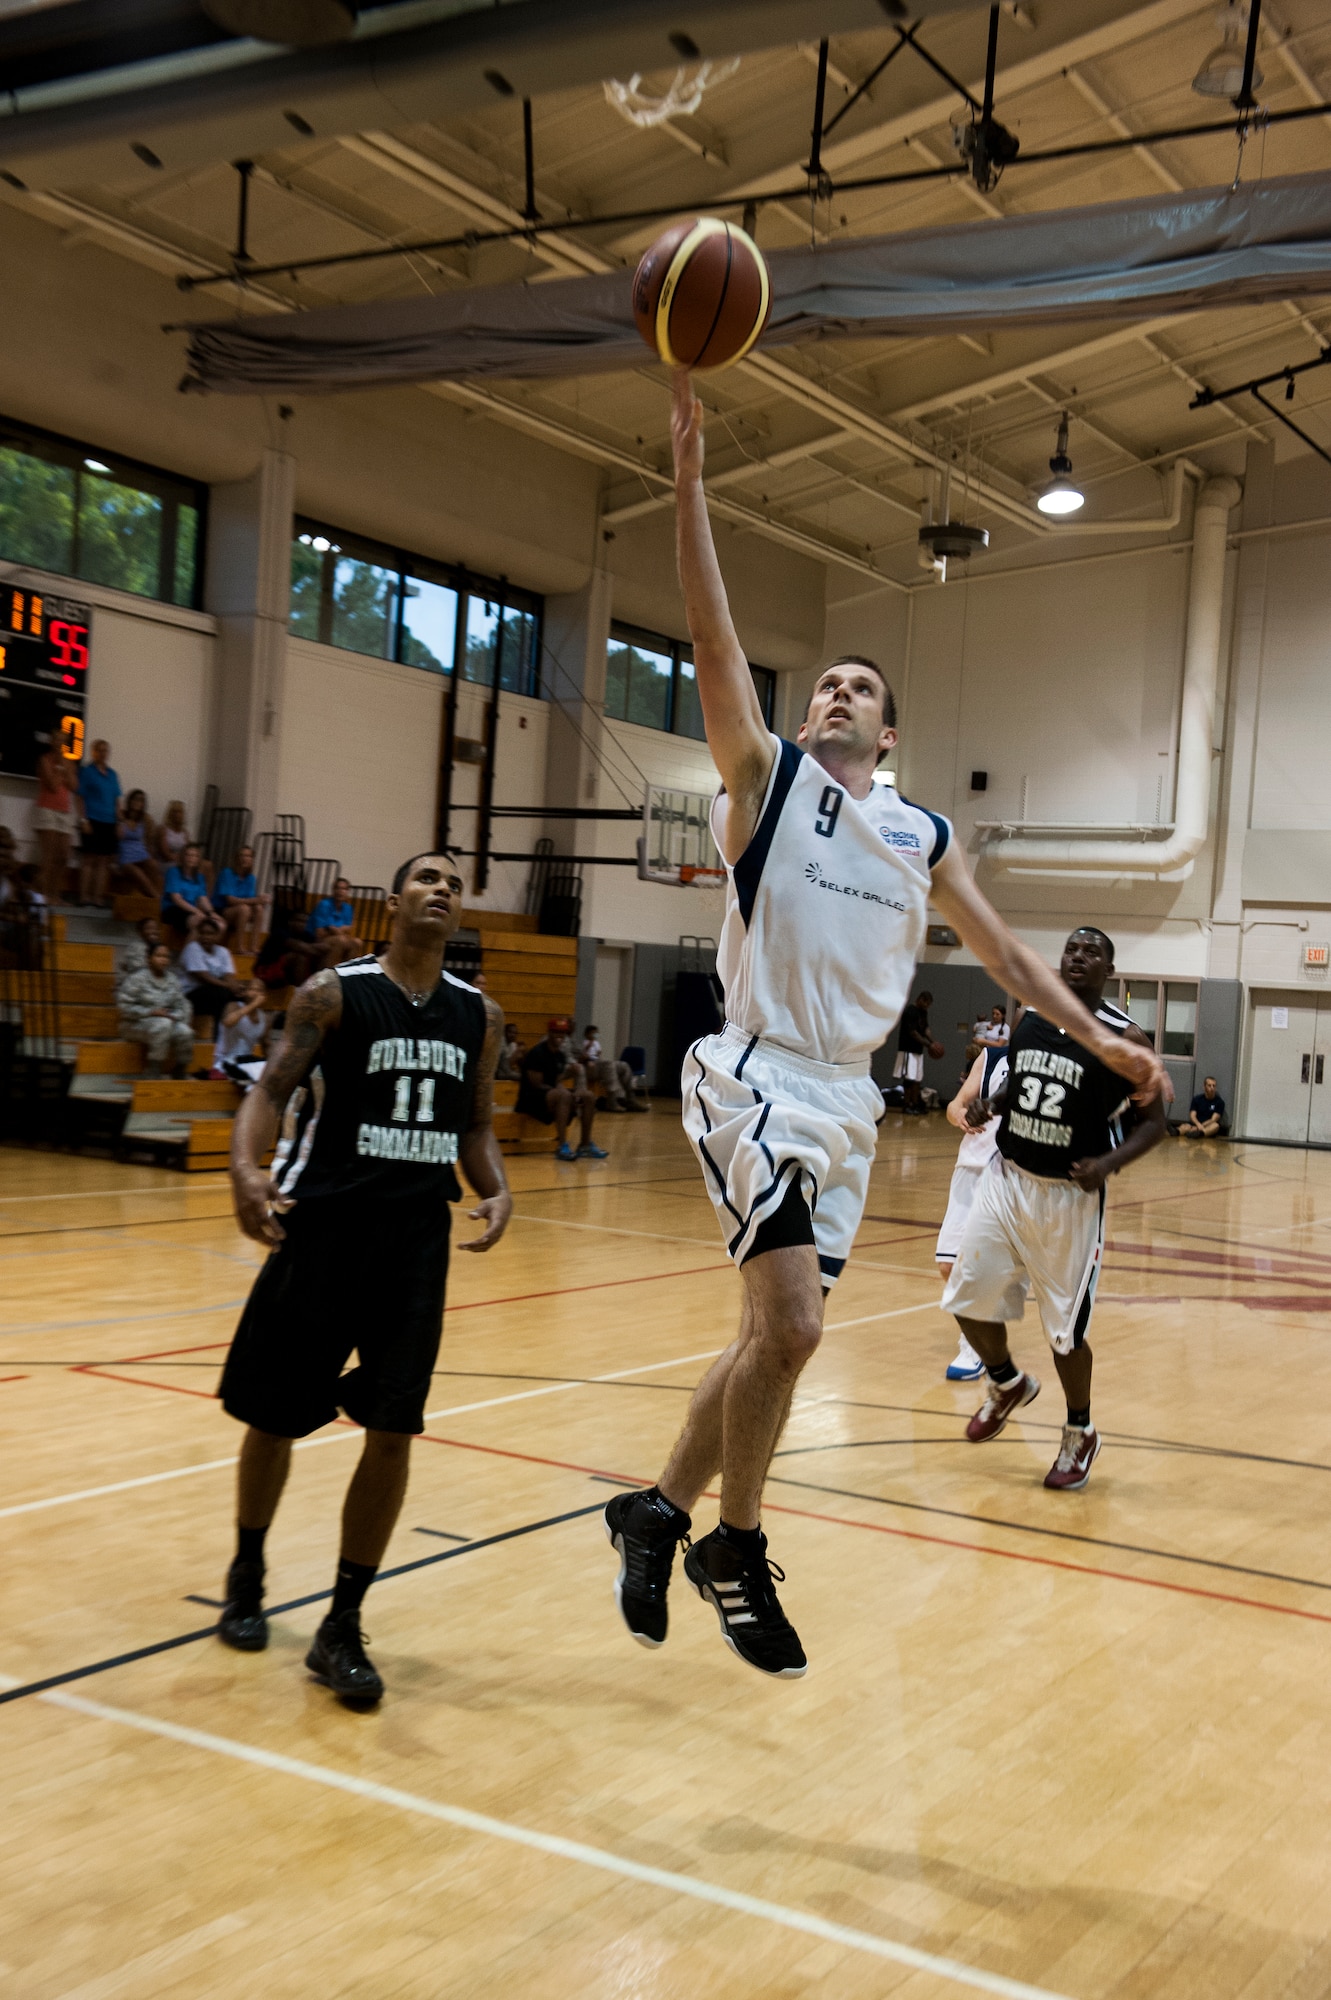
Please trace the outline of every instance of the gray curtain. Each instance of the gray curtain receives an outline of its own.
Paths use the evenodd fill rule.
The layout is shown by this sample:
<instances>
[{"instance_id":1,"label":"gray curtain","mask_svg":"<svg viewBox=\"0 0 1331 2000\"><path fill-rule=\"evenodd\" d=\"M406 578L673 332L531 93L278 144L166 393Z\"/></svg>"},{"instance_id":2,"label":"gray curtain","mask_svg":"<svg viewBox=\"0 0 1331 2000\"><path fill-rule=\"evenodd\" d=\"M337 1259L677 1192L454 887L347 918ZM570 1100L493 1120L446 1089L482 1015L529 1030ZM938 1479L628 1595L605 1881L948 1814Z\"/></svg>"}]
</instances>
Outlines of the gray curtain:
<instances>
[{"instance_id":1,"label":"gray curtain","mask_svg":"<svg viewBox=\"0 0 1331 2000\"><path fill-rule=\"evenodd\" d=\"M768 348L820 338L958 333L1007 326L1103 321L1331 292L1331 174L1320 174L902 233L770 254L774 304L762 345ZM604 275L453 290L432 297L243 317L192 327L186 387L229 393L296 393L435 379L571 376L635 366L646 357L630 313L630 271Z\"/></svg>"}]
</instances>

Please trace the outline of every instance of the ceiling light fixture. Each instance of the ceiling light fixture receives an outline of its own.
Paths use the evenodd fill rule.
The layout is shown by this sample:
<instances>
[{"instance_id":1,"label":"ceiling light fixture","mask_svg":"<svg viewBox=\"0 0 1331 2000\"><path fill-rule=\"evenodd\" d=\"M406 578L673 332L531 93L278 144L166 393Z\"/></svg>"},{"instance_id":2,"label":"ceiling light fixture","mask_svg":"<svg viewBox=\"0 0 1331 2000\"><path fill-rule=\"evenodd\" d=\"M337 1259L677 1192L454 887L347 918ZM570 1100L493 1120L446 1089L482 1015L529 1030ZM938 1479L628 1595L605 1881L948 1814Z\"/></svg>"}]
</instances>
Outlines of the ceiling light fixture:
<instances>
[{"instance_id":1,"label":"ceiling light fixture","mask_svg":"<svg viewBox=\"0 0 1331 2000\"><path fill-rule=\"evenodd\" d=\"M96 459L86 456L83 462L86 469L96 474L107 474L111 470L108 465Z\"/></svg>"},{"instance_id":2,"label":"ceiling light fixture","mask_svg":"<svg viewBox=\"0 0 1331 2000\"><path fill-rule=\"evenodd\" d=\"M1065 410L1060 417L1055 453L1049 462L1052 479L1037 497L1036 504L1039 511L1047 515L1057 517L1066 516L1076 512L1085 504L1085 495L1072 479L1072 465L1067 449L1068 444L1069 414Z\"/></svg>"},{"instance_id":3,"label":"ceiling light fixture","mask_svg":"<svg viewBox=\"0 0 1331 2000\"><path fill-rule=\"evenodd\" d=\"M1248 8L1238 0L1228 0L1215 17L1223 39L1207 56L1192 81L1193 92L1206 98L1237 100L1243 87L1245 56L1245 40L1248 23ZM1251 86L1255 89L1264 81L1261 70L1254 67Z\"/></svg>"}]
</instances>

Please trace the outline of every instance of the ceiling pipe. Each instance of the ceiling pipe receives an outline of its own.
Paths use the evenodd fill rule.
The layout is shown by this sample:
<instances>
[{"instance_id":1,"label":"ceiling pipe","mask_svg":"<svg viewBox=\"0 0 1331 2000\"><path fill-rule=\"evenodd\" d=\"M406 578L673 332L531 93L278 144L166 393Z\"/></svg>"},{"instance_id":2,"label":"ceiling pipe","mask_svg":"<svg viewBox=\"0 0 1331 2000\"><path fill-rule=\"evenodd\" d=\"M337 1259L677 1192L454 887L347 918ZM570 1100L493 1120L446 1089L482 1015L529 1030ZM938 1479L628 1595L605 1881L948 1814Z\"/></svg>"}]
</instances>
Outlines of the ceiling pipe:
<instances>
[{"instance_id":1,"label":"ceiling pipe","mask_svg":"<svg viewBox=\"0 0 1331 2000\"><path fill-rule=\"evenodd\" d=\"M1179 739L1174 823L1164 840L1150 840L1143 829L1136 838L1087 838L1075 833L1061 838L1027 838L1020 823L979 822L983 854L1007 874L1123 876L1132 879L1185 880L1207 838L1215 703L1219 669L1229 514L1243 494L1239 482L1229 477L1209 478L1198 495L1194 519ZM1091 836L1102 829L1086 828Z\"/></svg>"}]
</instances>

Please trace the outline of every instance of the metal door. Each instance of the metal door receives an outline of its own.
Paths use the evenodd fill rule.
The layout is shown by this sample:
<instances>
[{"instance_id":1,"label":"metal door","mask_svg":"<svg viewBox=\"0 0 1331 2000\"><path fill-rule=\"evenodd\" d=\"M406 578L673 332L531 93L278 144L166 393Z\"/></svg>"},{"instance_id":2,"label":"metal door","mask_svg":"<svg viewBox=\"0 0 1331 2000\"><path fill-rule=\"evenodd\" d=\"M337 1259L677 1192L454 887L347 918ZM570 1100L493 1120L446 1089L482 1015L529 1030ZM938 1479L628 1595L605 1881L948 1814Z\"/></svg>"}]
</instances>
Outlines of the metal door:
<instances>
[{"instance_id":1,"label":"metal door","mask_svg":"<svg viewBox=\"0 0 1331 2000\"><path fill-rule=\"evenodd\" d=\"M1320 1102L1331 1099L1331 1080L1318 1091L1313 1082L1319 1051L1331 1053L1331 1007L1322 1016L1322 1043L1318 1043L1319 1007L1315 998L1269 990L1254 991L1246 1113L1243 1124L1244 1137L1307 1144L1314 1097Z\"/></svg>"},{"instance_id":2,"label":"metal door","mask_svg":"<svg viewBox=\"0 0 1331 2000\"><path fill-rule=\"evenodd\" d=\"M1308 1133L1309 1144L1331 1146L1331 994L1319 997L1315 1038L1312 1046L1310 1067L1311 1077L1310 1091L1311 1103Z\"/></svg>"}]
</instances>

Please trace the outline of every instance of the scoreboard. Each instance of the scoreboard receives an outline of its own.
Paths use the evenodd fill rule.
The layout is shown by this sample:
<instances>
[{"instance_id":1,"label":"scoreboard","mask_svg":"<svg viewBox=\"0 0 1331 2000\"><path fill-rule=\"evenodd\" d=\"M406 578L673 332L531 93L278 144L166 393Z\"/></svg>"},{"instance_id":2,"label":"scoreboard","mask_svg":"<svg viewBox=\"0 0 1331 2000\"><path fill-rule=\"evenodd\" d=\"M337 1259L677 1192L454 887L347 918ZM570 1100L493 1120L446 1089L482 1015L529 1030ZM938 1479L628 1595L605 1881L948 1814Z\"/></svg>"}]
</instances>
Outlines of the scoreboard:
<instances>
[{"instance_id":1,"label":"scoreboard","mask_svg":"<svg viewBox=\"0 0 1331 2000\"><path fill-rule=\"evenodd\" d=\"M89 606L39 591L0 585L0 774L34 777L39 759L48 748L57 747L74 763L83 761L90 616Z\"/></svg>"}]
</instances>

